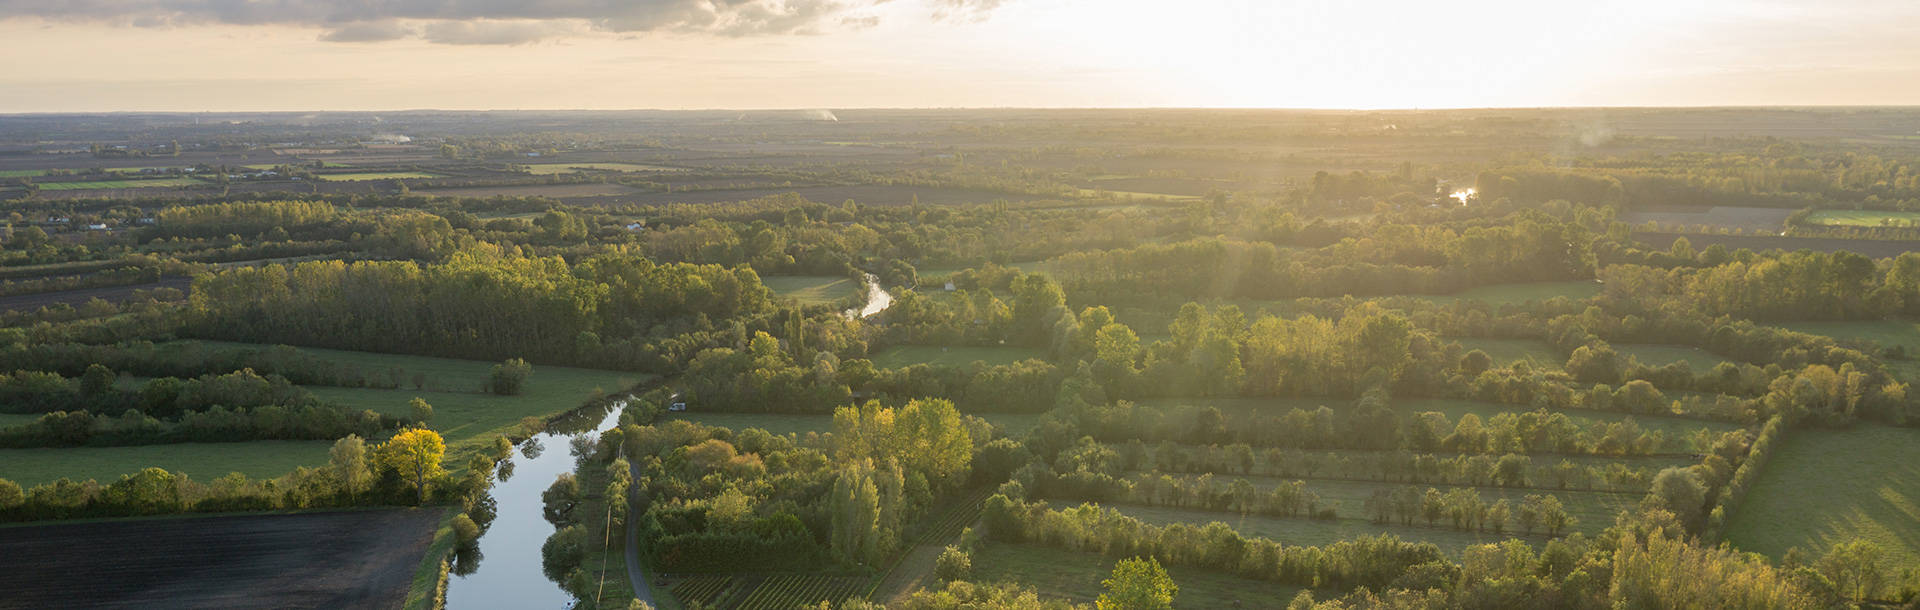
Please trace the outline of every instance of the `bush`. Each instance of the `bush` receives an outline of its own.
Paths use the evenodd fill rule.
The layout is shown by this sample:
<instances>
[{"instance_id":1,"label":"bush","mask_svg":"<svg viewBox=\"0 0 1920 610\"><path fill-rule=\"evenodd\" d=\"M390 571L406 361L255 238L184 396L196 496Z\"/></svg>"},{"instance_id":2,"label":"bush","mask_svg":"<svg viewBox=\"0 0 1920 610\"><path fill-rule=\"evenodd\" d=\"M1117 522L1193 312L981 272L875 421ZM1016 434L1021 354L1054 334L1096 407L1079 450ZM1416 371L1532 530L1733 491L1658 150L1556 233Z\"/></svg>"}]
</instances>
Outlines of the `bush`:
<instances>
[{"instance_id":1,"label":"bush","mask_svg":"<svg viewBox=\"0 0 1920 610\"><path fill-rule=\"evenodd\" d=\"M452 527L457 543L462 547L470 547L474 545L480 535L480 529L477 523L467 514L463 513L455 516L452 521Z\"/></svg>"},{"instance_id":2,"label":"bush","mask_svg":"<svg viewBox=\"0 0 1920 610\"><path fill-rule=\"evenodd\" d=\"M493 394L507 396L521 394L525 380L531 375L532 368L524 359L514 358L494 366L488 380L487 391Z\"/></svg>"},{"instance_id":3,"label":"bush","mask_svg":"<svg viewBox=\"0 0 1920 610\"><path fill-rule=\"evenodd\" d=\"M948 546L937 558L934 575L942 581L966 580L969 576L971 571L971 559L970 554L955 546Z\"/></svg>"}]
</instances>

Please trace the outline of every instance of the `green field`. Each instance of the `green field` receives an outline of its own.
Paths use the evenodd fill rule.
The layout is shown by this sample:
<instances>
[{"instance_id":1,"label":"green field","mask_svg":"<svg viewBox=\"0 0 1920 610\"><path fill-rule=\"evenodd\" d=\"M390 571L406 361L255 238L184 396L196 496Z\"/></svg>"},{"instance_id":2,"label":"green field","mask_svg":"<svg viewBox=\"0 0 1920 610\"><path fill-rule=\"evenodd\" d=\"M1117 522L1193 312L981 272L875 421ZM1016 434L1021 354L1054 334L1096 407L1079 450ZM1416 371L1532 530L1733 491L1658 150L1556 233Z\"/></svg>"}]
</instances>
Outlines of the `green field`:
<instances>
[{"instance_id":1,"label":"green field","mask_svg":"<svg viewBox=\"0 0 1920 610\"><path fill-rule=\"evenodd\" d=\"M1050 598L1062 598L1081 603L1090 603L1103 591L1101 581L1109 576L1119 559L1098 554L1023 544L986 543L972 558L973 582L1016 582L1033 586L1040 595ZM1299 588L1267 581L1238 578L1224 573L1185 566L1166 566L1178 589L1174 602L1175 608L1279 607L1298 594Z\"/></svg>"},{"instance_id":2,"label":"green field","mask_svg":"<svg viewBox=\"0 0 1920 610\"><path fill-rule=\"evenodd\" d=\"M1728 360L1719 356L1694 347L1684 346L1640 344L1616 344L1612 346L1621 354L1633 356L1643 364L1656 367L1679 361L1687 362L1691 370L1696 374L1703 373Z\"/></svg>"},{"instance_id":3,"label":"green field","mask_svg":"<svg viewBox=\"0 0 1920 610\"><path fill-rule=\"evenodd\" d=\"M1920 323L1903 320L1877 320L1873 321L1834 322L1800 322L1780 324L1783 328L1804 333L1827 336L1846 343L1870 343L1885 348L1902 347L1910 354L1920 355Z\"/></svg>"},{"instance_id":4,"label":"green field","mask_svg":"<svg viewBox=\"0 0 1920 610\"><path fill-rule=\"evenodd\" d=\"M253 441L230 443L198 443L111 447L84 447L17 449L0 449L0 476L26 486L49 482L64 477L76 480L95 479L105 483L149 467L158 467L177 472L184 472L194 479L204 483L232 472L240 472L252 478L270 478L287 474L297 466L315 466L327 463L331 441Z\"/></svg>"},{"instance_id":5,"label":"green field","mask_svg":"<svg viewBox=\"0 0 1920 610\"><path fill-rule=\"evenodd\" d=\"M1488 504L1504 499L1516 505L1530 494L1553 495L1562 502L1568 513L1580 520L1570 531L1596 533L1613 524L1615 515L1638 504L1643 494L1559 490L1555 489L1486 487L1465 487L1476 492ZM1256 489L1264 492L1295 480L1303 480L1307 490L1318 495L1324 505L1337 505L1341 516L1347 518L1366 518L1364 507L1366 501L1375 490L1384 489L1391 491L1404 485L1400 483L1256 476L1223 475L1215 474L1214 481L1221 486L1230 485L1235 479L1246 479ZM1462 486L1423 484L1407 484L1421 489L1434 488L1444 493ZM1510 527L1517 530L1517 524L1510 522ZM1176 477L1192 478L1189 474Z\"/></svg>"},{"instance_id":6,"label":"green field","mask_svg":"<svg viewBox=\"0 0 1920 610\"><path fill-rule=\"evenodd\" d=\"M1108 507L1147 523L1162 526L1174 523L1183 523L1201 526L1214 521L1223 522L1245 536L1270 538L1289 545L1320 546L1363 536L1391 534L1404 540L1432 542L1450 555L1457 557L1464 548L1477 544L1496 543L1512 536L1459 531L1443 527L1377 525L1364 518L1352 518L1361 514L1359 507L1342 507L1340 519L1326 521L1301 518L1280 518L1211 511L1176 509L1131 505L1112 505ZM1535 536L1532 540L1543 540L1544 536Z\"/></svg>"},{"instance_id":7,"label":"green field","mask_svg":"<svg viewBox=\"0 0 1920 610\"><path fill-rule=\"evenodd\" d=\"M443 177L437 174L415 171L382 171L380 172L361 172L317 175L316 178L327 181L341 182L348 181L365 181L395 179L427 179Z\"/></svg>"},{"instance_id":8,"label":"green field","mask_svg":"<svg viewBox=\"0 0 1920 610\"><path fill-rule=\"evenodd\" d=\"M1416 297L1440 303L1449 303L1460 300L1471 300L1484 302L1496 306L1523 303L1560 297L1584 299L1600 294L1603 285L1594 281L1560 281L1505 284L1501 284L1478 287L1450 295L1429 295Z\"/></svg>"},{"instance_id":9,"label":"green field","mask_svg":"<svg viewBox=\"0 0 1920 610\"><path fill-rule=\"evenodd\" d=\"M628 172L651 171L681 171L679 168L642 164L615 162L584 162L580 163L561 163L533 164L524 166L528 173L536 175L549 175L580 172L581 171L607 171Z\"/></svg>"},{"instance_id":10,"label":"green field","mask_svg":"<svg viewBox=\"0 0 1920 610\"><path fill-rule=\"evenodd\" d=\"M887 348L869 356L876 366L882 368L901 368L917 364L926 364L938 366L964 366L976 361L982 361L989 365L1009 364L1029 359L1046 359L1045 351L1033 348L1017 347L926 346L919 345L902 345Z\"/></svg>"},{"instance_id":11,"label":"green field","mask_svg":"<svg viewBox=\"0 0 1920 610\"><path fill-rule=\"evenodd\" d=\"M1855 537L1866 538L1880 545L1896 565L1886 566L1889 575L1906 568L1920 568L1920 460L1920 430L1862 424L1843 430L1814 428L1795 430L1774 454L1741 505L1733 509L1725 537L1741 549L1780 558L1789 548L1800 547L1817 557L1832 545Z\"/></svg>"},{"instance_id":12,"label":"green field","mask_svg":"<svg viewBox=\"0 0 1920 610\"><path fill-rule=\"evenodd\" d=\"M322 399L356 409L368 409L385 414L403 416L409 414L409 401L418 395L435 407L431 427L446 437L450 450L488 440L494 435L509 431L524 417L544 417L576 408L599 393L614 394L652 378L646 374L536 365L521 395L504 397L479 392L494 363L490 362L300 347L299 351L327 361L359 367L362 372L381 373L399 381L400 389L307 387ZM422 389L414 389L413 376L422 375ZM249 344L202 342L211 345L241 346Z\"/></svg>"},{"instance_id":13,"label":"green field","mask_svg":"<svg viewBox=\"0 0 1920 610\"><path fill-rule=\"evenodd\" d=\"M206 185L210 183L191 178L178 177L174 178L139 179L129 180L106 180L71 182L53 182L39 183L39 189L52 191L65 190L114 189L168 187L186 187Z\"/></svg>"},{"instance_id":14,"label":"green field","mask_svg":"<svg viewBox=\"0 0 1920 610\"><path fill-rule=\"evenodd\" d=\"M710 426L725 427L736 431L751 428L758 428L777 434L792 434L803 435L809 432L826 433L832 431L832 416L828 414L733 413L689 411L673 414L671 418L682 419ZM1010 435L1019 435L1038 423L1042 416L1038 414L995 414L980 414L984 419L1002 428Z\"/></svg>"},{"instance_id":15,"label":"green field","mask_svg":"<svg viewBox=\"0 0 1920 610\"><path fill-rule=\"evenodd\" d=\"M1594 410L1570 409L1557 412L1566 414L1574 424L1586 428L1632 418L1644 430L1660 430L1665 434L1669 443L1664 452L1683 451L1685 436L1696 430L1704 428L1717 432L1738 429L1738 424L1670 416L1635 414ZM1310 410L1323 406L1338 409L1350 402L1336 399L1245 398L1164 398L1138 401L1141 405L1158 407L1191 406L1214 406L1229 414L1255 412L1277 417L1294 408ZM1393 402L1397 410L1407 413L1434 411L1445 414L1450 421L1457 423L1462 416L1471 413L1485 420L1503 413L1522 413L1536 410L1514 405L1459 399L1398 399Z\"/></svg>"},{"instance_id":16,"label":"green field","mask_svg":"<svg viewBox=\"0 0 1920 610\"><path fill-rule=\"evenodd\" d=\"M1815 210L1805 221L1810 224L1832 226L1869 227L1909 227L1920 226L1920 212L1883 211L1871 210Z\"/></svg>"},{"instance_id":17,"label":"green field","mask_svg":"<svg viewBox=\"0 0 1920 610\"><path fill-rule=\"evenodd\" d=\"M0 429L23 424L31 422L41 417L41 414L26 414L0 413Z\"/></svg>"},{"instance_id":18,"label":"green field","mask_svg":"<svg viewBox=\"0 0 1920 610\"><path fill-rule=\"evenodd\" d=\"M1703 428L1719 433L1740 428L1738 424L1670 416L1650 415L1579 409L1557 411L1566 414L1575 424L1584 428L1632 419L1644 430L1660 430L1665 434L1669 444L1663 452L1684 451L1682 444L1686 435ZM1446 399L1408 399L1394 401L1396 408L1416 412L1435 411L1443 413L1452 421L1457 422L1461 416L1470 413L1476 414L1484 420L1503 413L1530 412L1534 410L1512 405L1466 400Z\"/></svg>"},{"instance_id":19,"label":"green field","mask_svg":"<svg viewBox=\"0 0 1920 610\"><path fill-rule=\"evenodd\" d=\"M1496 366L1506 366L1515 361L1523 361L1536 370L1559 370L1563 368L1566 358L1562 356L1544 341L1535 339L1503 339L1464 337L1453 339L1461 344L1464 352L1477 349L1486 353Z\"/></svg>"},{"instance_id":20,"label":"green field","mask_svg":"<svg viewBox=\"0 0 1920 610\"><path fill-rule=\"evenodd\" d=\"M802 304L832 304L849 297L859 294L863 287L861 282L851 278L835 276L766 276L761 278L762 282L778 296L791 299Z\"/></svg>"},{"instance_id":21,"label":"green field","mask_svg":"<svg viewBox=\"0 0 1920 610\"><path fill-rule=\"evenodd\" d=\"M44 175L47 170L35 169L30 169L26 170L0 170L0 178L8 178L35 177Z\"/></svg>"}]
</instances>

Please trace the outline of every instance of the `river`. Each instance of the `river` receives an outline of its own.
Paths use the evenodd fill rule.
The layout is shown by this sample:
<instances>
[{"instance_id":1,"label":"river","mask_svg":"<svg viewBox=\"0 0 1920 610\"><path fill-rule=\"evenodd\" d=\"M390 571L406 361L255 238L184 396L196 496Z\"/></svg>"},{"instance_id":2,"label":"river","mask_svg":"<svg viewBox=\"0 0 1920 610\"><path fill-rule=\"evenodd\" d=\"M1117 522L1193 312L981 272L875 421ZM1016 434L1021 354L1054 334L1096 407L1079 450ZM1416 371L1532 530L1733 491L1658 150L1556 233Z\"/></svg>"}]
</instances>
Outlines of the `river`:
<instances>
[{"instance_id":1,"label":"river","mask_svg":"<svg viewBox=\"0 0 1920 610\"><path fill-rule=\"evenodd\" d=\"M856 310L850 309L845 312L848 317L858 319L870 317L883 311L893 303L893 296L883 288L877 276L866 272L862 277L868 289L867 302L863 307Z\"/></svg>"},{"instance_id":2,"label":"river","mask_svg":"<svg viewBox=\"0 0 1920 610\"><path fill-rule=\"evenodd\" d=\"M550 430L520 443L509 461L512 474L505 480L496 482L490 491L496 502L496 518L478 543L480 557L477 571L466 575L449 575L447 607L456 610L497 608L542 610L563 608L573 598L543 574L541 548L556 528L544 518L541 494L562 473L573 472L577 463L570 449L574 437L594 435L617 426L624 402L619 402L589 428L591 412L568 426L567 418L550 426Z\"/></svg>"}]
</instances>

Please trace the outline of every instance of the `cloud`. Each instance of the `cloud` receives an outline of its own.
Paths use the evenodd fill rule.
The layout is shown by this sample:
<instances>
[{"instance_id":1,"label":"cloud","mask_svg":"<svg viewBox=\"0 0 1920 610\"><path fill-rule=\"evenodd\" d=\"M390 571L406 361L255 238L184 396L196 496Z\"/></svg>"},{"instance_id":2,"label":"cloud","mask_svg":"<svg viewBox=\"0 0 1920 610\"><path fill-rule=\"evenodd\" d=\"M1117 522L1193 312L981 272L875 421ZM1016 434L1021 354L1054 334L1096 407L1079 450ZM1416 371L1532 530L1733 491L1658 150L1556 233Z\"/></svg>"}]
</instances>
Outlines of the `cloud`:
<instances>
[{"instance_id":1,"label":"cloud","mask_svg":"<svg viewBox=\"0 0 1920 610\"><path fill-rule=\"evenodd\" d=\"M934 10L933 15L934 21L957 21L978 22L983 21L990 16L992 12L1004 5L1008 0L933 0Z\"/></svg>"},{"instance_id":2,"label":"cloud","mask_svg":"<svg viewBox=\"0 0 1920 610\"><path fill-rule=\"evenodd\" d=\"M549 38L575 33L580 30L567 22L543 21L504 21L476 20L472 21L439 21L428 24L424 29L422 37L429 42L456 45L513 45L530 43Z\"/></svg>"},{"instance_id":3,"label":"cloud","mask_svg":"<svg viewBox=\"0 0 1920 610\"><path fill-rule=\"evenodd\" d=\"M320 40L331 42L381 42L402 39L417 35L413 29L394 21L382 21L378 22L355 22L334 27L326 31L320 36Z\"/></svg>"},{"instance_id":4,"label":"cloud","mask_svg":"<svg viewBox=\"0 0 1920 610\"><path fill-rule=\"evenodd\" d=\"M871 27L878 20L868 12L887 0L269 0L0 0L0 19L29 18L156 27L206 24L303 26L323 29L321 40L340 42L373 42L418 36L432 42L451 44L519 44L550 37L595 31L619 33L688 33L739 36L818 33L832 27ZM919 0L931 4L941 19L950 15L977 21L1007 0Z\"/></svg>"}]
</instances>

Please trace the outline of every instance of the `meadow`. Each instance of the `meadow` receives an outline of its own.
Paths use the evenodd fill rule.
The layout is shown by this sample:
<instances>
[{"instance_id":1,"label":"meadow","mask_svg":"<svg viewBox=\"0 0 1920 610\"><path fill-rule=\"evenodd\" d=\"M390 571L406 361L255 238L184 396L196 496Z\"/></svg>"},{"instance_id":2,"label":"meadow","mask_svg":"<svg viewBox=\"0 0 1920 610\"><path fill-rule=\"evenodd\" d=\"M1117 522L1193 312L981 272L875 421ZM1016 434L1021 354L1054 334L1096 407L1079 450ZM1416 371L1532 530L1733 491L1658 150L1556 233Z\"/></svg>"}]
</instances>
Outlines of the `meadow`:
<instances>
[{"instance_id":1,"label":"meadow","mask_svg":"<svg viewBox=\"0 0 1920 610\"><path fill-rule=\"evenodd\" d=\"M1451 339L1461 344L1463 351L1481 350L1490 357L1495 366L1504 366L1517 361L1526 362L1530 368L1544 370L1559 370L1563 368L1566 358L1558 353L1544 341L1536 339L1509 339L1465 337Z\"/></svg>"},{"instance_id":2,"label":"meadow","mask_svg":"<svg viewBox=\"0 0 1920 610\"><path fill-rule=\"evenodd\" d=\"M990 365L1010 364L1030 359L1046 359L1045 351L1035 348L1017 347L936 346L918 345L897 345L869 355L876 367L892 369L919 364L938 366L965 366L977 361Z\"/></svg>"},{"instance_id":3,"label":"meadow","mask_svg":"<svg viewBox=\"0 0 1920 610\"><path fill-rule=\"evenodd\" d=\"M1887 552L1892 574L1908 568L1920 568L1920 461L1920 430L1860 424L1848 429L1813 428L1794 431L1777 450L1727 525L1725 538L1741 549L1779 558L1796 546L1816 557L1836 543L1857 537L1872 541Z\"/></svg>"},{"instance_id":4,"label":"meadow","mask_svg":"<svg viewBox=\"0 0 1920 610\"><path fill-rule=\"evenodd\" d=\"M1830 226L1869 227L1907 227L1920 226L1920 212L1887 211L1883 210L1828 210L1814 210L1806 219L1807 224Z\"/></svg>"},{"instance_id":5,"label":"meadow","mask_svg":"<svg viewBox=\"0 0 1920 610\"><path fill-rule=\"evenodd\" d=\"M1721 363L1729 362L1727 359L1695 347L1683 346L1643 344L1614 344L1616 352L1636 358L1644 365L1659 367L1675 362L1686 362L1693 372L1702 373L1710 370Z\"/></svg>"},{"instance_id":6,"label":"meadow","mask_svg":"<svg viewBox=\"0 0 1920 610\"><path fill-rule=\"evenodd\" d=\"M395 179L427 179L443 177L438 174L416 171L378 171L374 172L364 172L325 174L316 176L319 180L338 182L365 181Z\"/></svg>"},{"instance_id":7,"label":"meadow","mask_svg":"<svg viewBox=\"0 0 1920 610\"><path fill-rule=\"evenodd\" d=\"M775 434L791 434L803 436L808 433L827 433L833 431L832 416L828 414L739 413L687 411L673 414L663 419L680 419L710 426L724 427L737 431L749 428L759 428ZM1042 416L1038 414L1011 414L989 413L978 415L989 422L999 426L1010 435L1017 436L1037 424Z\"/></svg>"},{"instance_id":8,"label":"meadow","mask_svg":"<svg viewBox=\"0 0 1920 610\"><path fill-rule=\"evenodd\" d=\"M863 286L861 282L852 278L836 276L766 276L761 278L763 284L779 296L790 299L804 305L832 304L861 293Z\"/></svg>"},{"instance_id":9,"label":"meadow","mask_svg":"<svg viewBox=\"0 0 1920 610\"><path fill-rule=\"evenodd\" d=\"M1080 603L1091 603L1103 590L1100 582L1108 576L1119 559L1091 552L1080 552L1025 544L987 543L972 556L973 580L979 582L1017 582L1033 586L1043 597L1065 599ZM1301 588L1265 581L1240 578L1220 572L1185 566L1168 566L1168 571L1180 588L1174 600L1177 608L1280 607L1297 595Z\"/></svg>"},{"instance_id":10,"label":"meadow","mask_svg":"<svg viewBox=\"0 0 1920 610\"><path fill-rule=\"evenodd\" d=\"M366 409L389 415L408 416L412 397L421 397L435 408L431 426L446 438L450 452L470 448L491 440L493 436L511 431L526 417L546 417L576 408L596 397L618 393L653 378L645 374L551 366L535 366L520 395L502 396L480 392L495 362L311 348L298 348L302 353L337 364L348 365L398 385L397 389L308 386L309 390L323 400L355 409ZM206 341L207 345L265 347L260 345Z\"/></svg>"},{"instance_id":11,"label":"meadow","mask_svg":"<svg viewBox=\"0 0 1920 610\"><path fill-rule=\"evenodd\" d=\"M683 171L682 168L677 168L653 165L616 162L583 162L581 163L556 163L532 164L523 166L528 173L535 175L550 175L591 171L636 172L647 171Z\"/></svg>"},{"instance_id":12,"label":"meadow","mask_svg":"<svg viewBox=\"0 0 1920 610\"><path fill-rule=\"evenodd\" d=\"M75 480L93 479L106 483L149 467L157 467L186 474L199 482L209 482L231 472L239 472L251 478L270 478L285 475L298 466L317 466L327 463L331 441L251 441L227 443L197 443L111 447L88 447L0 449L0 478L12 480L24 487L53 481L63 477Z\"/></svg>"},{"instance_id":13,"label":"meadow","mask_svg":"<svg viewBox=\"0 0 1920 610\"><path fill-rule=\"evenodd\" d=\"M1243 478L1262 493L1295 480L1303 481L1307 490L1319 496L1323 506L1336 506L1341 517L1352 519L1366 518L1365 503L1374 491L1384 489L1390 491L1409 485L1422 490L1433 488L1445 493L1457 489L1473 490L1489 505L1503 499L1516 506L1528 495L1553 495L1561 501L1568 513L1580 521L1568 531L1595 533L1612 524L1614 515L1638 504L1644 494L1591 491L1573 491L1534 487L1478 487L1432 484L1399 483L1289 477L1249 476L1215 474L1213 479L1217 485L1225 486ZM1405 537L1411 538L1434 528L1417 525ZM1175 475L1179 478L1194 478L1189 475ZM1519 529L1510 523L1509 529Z\"/></svg>"},{"instance_id":14,"label":"meadow","mask_svg":"<svg viewBox=\"0 0 1920 610\"><path fill-rule=\"evenodd\" d=\"M1601 293L1602 285L1594 281L1558 281L1503 284L1480 286L1449 295L1419 295L1415 297L1439 303L1449 303L1460 300L1470 300L1484 302L1491 305L1514 305L1562 297L1578 300L1592 297Z\"/></svg>"},{"instance_id":15,"label":"meadow","mask_svg":"<svg viewBox=\"0 0 1920 610\"><path fill-rule=\"evenodd\" d=\"M1901 347L1910 354L1920 354L1920 323L1904 320L1873 320L1869 321L1828 322L1796 322L1779 324L1782 328L1804 333L1827 336L1845 343L1868 344L1886 348Z\"/></svg>"},{"instance_id":16,"label":"meadow","mask_svg":"<svg viewBox=\"0 0 1920 610\"><path fill-rule=\"evenodd\" d=\"M1717 433L1740 428L1737 424L1672 416L1636 414L1586 409L1557 410L1583 429L1632 419L1644 430L1659 430L1667 436L1668 445L1663 452L1682 451L1686 435L1703 428ZM1142 400L1140 404L1154 407L1193 406L1214 406L1227 413L1257 412L1272 416L1279 416L1294 408L1310 410L1323 406L1339 409L1348 401L1317 399L1260 398L1174 398ZM1473 414L1485 420L1504 413L1525 413L1537 410L1521 406L1470 400L1436 398L1394 399L1394 408L1404 413L1439 412L1456 424L1465 414Z\"/></svg>"},{"instance_id":17,"label":"meadow","mask_svg":"<svg viewBox=\"0 0 1920 610\"><path fill-rule=\"evenodd\" d=\"M47 182L38 184L40 189L50 191L102 189L121 189L167 187L186 187L206 185L210 183L192 178L178 177L172 178L79 181L75 182Z\"/></svg>"},{"instance_id":18,"label":"meadow","mask_svg":"<svg viewBox=\"0 0 1920 610\"><path fill-rule=\"evenodd\" d=\"M1431 542L1449 555L1457 557L1466 547L1478 544L1496 543L1516 535L1511 531L1505 534L1460 531L1442 527L1406 526L1373 523L1366 519L1345 517L1332 520L1272 517L1212 511L1155 507L1127 504L1115 504L1108 507L1152 525L1163 526L1176 523L1203 525L1214 522L1222 522L1245 536L1270 538L1289 545L1322 546L1363 536L1390 534L1404 540ZM1359 515L1358 507L1342 506L1342 515ZM1536 535L1525 539L1531 541L1544 541L1547 537Z\"/></svg>"}]
</instances>

